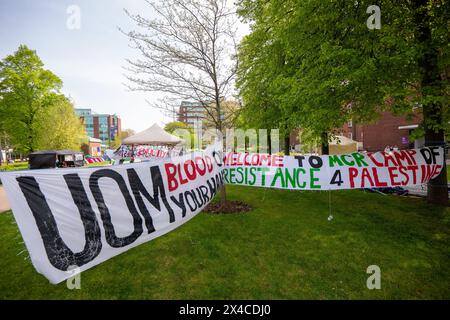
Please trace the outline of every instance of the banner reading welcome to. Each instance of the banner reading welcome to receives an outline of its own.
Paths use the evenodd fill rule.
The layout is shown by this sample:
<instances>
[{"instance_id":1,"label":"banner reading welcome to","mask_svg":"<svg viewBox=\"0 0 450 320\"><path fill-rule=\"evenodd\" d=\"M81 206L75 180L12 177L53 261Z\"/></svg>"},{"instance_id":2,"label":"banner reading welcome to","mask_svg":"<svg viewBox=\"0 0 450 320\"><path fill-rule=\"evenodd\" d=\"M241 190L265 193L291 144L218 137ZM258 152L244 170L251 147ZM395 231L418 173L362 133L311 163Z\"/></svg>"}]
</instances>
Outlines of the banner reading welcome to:
<instances>
[{"instance_id":1,"label":"banner reading welcome to","mask_svg":"<svg viewBox=\"0 0 450 320\"><path fill-rule=\"evenodd\" d=\"M228 153L224 159L225 166L223 171L225 183L251 186L275 188L307 190L325 190L390 187L420 185L439 175L444 165L444 149L440 147L428 147L420 149L403 150L388 152L364 153L356 153L340 155L308 156L283 156L260 154Z\"/></svg>"}]
</instances>

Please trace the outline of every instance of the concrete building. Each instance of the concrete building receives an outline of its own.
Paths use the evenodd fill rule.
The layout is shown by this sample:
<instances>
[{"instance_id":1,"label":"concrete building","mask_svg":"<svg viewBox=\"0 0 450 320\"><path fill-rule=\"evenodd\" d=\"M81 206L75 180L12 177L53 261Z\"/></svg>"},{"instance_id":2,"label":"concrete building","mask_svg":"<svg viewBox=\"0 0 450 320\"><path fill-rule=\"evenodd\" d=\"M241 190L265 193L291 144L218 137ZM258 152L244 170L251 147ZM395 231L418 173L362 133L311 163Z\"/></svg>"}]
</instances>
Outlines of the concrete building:
<instances>
[{"instance_id":1,"label":"concrete building","mask_svg":"<svg viewBox=\"0 0 450 320\"><path fill-rule=\"evenodd\" d=\"M105 114L98 114L87 108L78 108L74 110L78 115L82 121L85 126L86 134L91 138L101 139L102 144L108 145L120 134L121 130L121 119L117 115Z\"/></svg>"}]
</instances>

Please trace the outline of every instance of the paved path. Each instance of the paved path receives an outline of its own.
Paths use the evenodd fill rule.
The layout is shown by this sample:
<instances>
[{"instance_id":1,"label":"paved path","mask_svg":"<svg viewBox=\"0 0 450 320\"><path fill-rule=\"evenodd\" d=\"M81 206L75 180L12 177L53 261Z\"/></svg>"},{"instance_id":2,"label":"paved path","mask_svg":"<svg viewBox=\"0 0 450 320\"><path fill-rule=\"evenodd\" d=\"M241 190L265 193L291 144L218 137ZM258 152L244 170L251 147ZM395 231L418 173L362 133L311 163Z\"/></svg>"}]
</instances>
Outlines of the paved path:
<instances>
[{"instance_id":1,"label":"paved path","mask_svg":"<svg viewBox=\"0 0 450 320\"><path fill-rule=\"evenodd\" d=\"M10 209L10 206L6 196L6 194L4 190L3 186L0 186L0 213L6 211Z\"/></svg>"}]
</instances>

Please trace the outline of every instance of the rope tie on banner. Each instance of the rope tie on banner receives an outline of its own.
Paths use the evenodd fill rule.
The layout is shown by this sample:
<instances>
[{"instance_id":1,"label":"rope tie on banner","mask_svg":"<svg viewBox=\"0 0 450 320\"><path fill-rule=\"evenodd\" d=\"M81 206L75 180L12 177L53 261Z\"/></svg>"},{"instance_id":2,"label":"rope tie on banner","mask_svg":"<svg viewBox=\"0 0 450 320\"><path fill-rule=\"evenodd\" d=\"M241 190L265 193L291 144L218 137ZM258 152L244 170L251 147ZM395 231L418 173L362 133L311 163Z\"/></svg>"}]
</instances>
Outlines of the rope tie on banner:
<instances>
[{"instance_id":1,"label":"rope tie on banner","mask_svg":"<svg viewBox=\"0 0 450 320\"><path fill-rule=\"evenodd\" d=\"M333 218L331 206L331 190L328 190L329 196L329 215L327 219L329 220L327 221L331 221Z\"/></svg>"}]
</instances>

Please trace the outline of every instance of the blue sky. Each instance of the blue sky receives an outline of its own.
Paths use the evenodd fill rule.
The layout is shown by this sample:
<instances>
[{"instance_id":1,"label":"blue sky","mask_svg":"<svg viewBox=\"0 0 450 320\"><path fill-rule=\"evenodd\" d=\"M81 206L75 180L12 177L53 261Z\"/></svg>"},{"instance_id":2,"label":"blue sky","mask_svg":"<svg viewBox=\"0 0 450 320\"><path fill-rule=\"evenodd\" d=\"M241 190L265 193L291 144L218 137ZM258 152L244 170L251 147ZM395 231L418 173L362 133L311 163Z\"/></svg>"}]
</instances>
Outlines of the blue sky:
<instances>
[{"instance_id":1,"label":"blue sky","mask_svg":"<svg viewBox=\"0 0 450 320\"><path fill-rule=\"evenodd\" d=\"M124 76L126 63L125 59L138 57L138 52L130 47L127 37L120 32L117 27L127 30L134 29L134 25L128 16L123 12L123 8L149 17L153 15L150 7L142 0L0 0L0 59L14 52L20 44L25 44L37 52L47 68L61 78L64 84L63 92L74 100L76 107L90 108L99 113L117 113L122 119L122 127L140 131L155 123L163 124L172 120L160 110L151 108L145 100L153 101L157 100L157 95L151 93L131 92L122 84L127 82ZM71 4L80 8L80 29L68 29L67 24L70 14L66 12Z\"/></svg>"}]
</instances>

